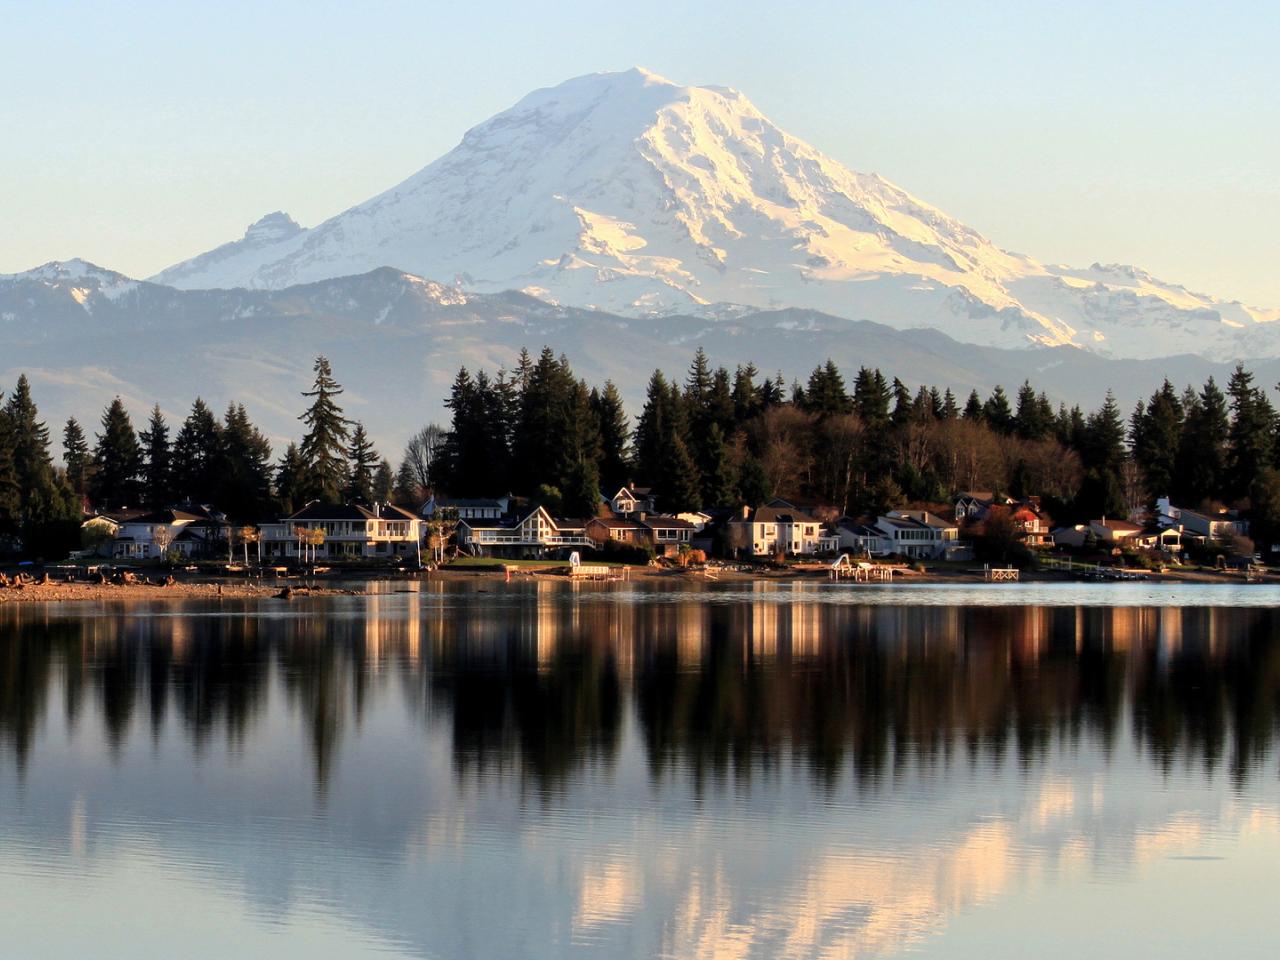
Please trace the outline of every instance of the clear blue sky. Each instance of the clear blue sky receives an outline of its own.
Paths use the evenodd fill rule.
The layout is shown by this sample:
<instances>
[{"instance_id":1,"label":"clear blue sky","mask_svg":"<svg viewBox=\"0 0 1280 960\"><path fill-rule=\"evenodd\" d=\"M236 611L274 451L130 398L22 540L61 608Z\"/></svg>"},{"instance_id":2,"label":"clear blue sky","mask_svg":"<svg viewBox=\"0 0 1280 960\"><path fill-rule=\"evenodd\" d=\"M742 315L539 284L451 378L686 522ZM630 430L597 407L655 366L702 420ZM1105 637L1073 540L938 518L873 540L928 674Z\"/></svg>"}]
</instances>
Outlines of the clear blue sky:
<instances>
[{"instance_id":1,"label":"clear blue sky","mask_svg":"<svg viewBox=\"0 0 1280 960\"><path fill-rule=\"evenodd\" d=\"M1270 3L972 3L551 3L304 2L243 3L0 2L0 273L76 255L139 276L240 235L249 221L279 208L308 226L397 182L454 145L464 131L533 90L582 73L644 65L678 82L735 85L781 126L858 170L877 172L979 229L1000 245L1053 262L1128 261L1197 290L1280 306L1280 4Z\"/></svg>"}]
</instances>

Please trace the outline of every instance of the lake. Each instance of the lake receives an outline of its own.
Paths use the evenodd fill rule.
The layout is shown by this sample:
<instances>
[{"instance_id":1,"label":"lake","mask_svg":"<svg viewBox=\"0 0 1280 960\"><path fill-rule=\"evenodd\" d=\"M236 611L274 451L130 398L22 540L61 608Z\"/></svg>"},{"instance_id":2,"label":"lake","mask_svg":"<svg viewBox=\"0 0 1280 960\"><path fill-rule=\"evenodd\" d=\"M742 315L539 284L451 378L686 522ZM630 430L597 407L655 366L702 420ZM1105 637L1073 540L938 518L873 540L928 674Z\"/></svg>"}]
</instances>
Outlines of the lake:
<instances>
[{"instance_id":1,"label":"lake","mask_svg":"<svg viewBox=\"0 0 1280 960\"><path fill-rule=\"evenodd\" d=\"M672 958L1273 956L1280 931L1280 611L1280 588L1151 584L947 586L565 584L380 584L370 596L211 603L0 604L0 956L19 958Z\"/></svg>"}]
</instances>

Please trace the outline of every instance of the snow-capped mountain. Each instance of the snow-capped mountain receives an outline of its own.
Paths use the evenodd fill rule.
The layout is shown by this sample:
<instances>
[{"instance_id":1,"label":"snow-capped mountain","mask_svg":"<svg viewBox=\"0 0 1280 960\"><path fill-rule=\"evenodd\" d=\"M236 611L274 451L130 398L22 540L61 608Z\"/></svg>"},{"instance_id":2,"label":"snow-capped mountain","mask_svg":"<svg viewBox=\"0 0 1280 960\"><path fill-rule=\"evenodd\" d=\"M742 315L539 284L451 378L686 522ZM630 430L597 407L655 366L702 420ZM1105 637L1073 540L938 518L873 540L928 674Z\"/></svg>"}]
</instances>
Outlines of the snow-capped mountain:
<instances>
[{"instance_id":1,"label":"snow-capped mountain","mask_svg":"<svg viewBox=\"0 0 1280 960\"><path fill-rule=\"evenodd\" d=\"M899 327L935 327L961 340L992 345L1073 344L1113 356L1148 357L1190 352L1217 357L1280 355L1280 311L1261 311L1190 292L1132 268L1097 265L1081 270L1049 265L1000 249L980 234L875 174L856 173L780 129L738 92L725 87L683 87L641 69L581 77L533 94L467 133L457 147L397 186L306 231L279 212L251 226L243 239L164 270L153 280L182 288L227 287L277 288L390 266L478 292L518 289L558 302L634 315L711 311L714 304L810 308Z\"/></svg>"}]
</instances>

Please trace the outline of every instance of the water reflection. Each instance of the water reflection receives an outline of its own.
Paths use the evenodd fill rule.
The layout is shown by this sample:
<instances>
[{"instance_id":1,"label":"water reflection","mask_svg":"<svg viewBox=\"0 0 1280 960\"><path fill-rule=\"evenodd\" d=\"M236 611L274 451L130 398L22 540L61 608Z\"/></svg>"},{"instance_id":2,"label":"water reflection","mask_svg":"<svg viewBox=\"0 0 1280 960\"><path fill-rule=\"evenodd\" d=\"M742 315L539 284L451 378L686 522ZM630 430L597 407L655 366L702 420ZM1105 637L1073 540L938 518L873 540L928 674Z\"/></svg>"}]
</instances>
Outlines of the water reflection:
<instances>
[{"instance_id":1,"label":"water reflection","mask_svg":"<svg viewBox=\"0 0 1280 960\"><path fill-rule=\"evenodd\" d=\"M0 607L0 900L20 954L132 956L144 933L163 955L203 955L481 957L620 956L841 957L885 955L945 938L954 919L977 910L998 912L1026 891L1052 885L1069 912L1076 892L1097 881L1136 883L1171 856L1232 855L1245 843L1280 852L1280 806L1275 799L1280 711L1280 613L1271 607L890 605L831 602L822 590L654 597L641 586L580 591L543 583L513 594L462 584L406 593L277 604L87 608ZM1229 858L1230 896L1196 885L1207 916L1270 892L1268 878ZM213 918L198 944L148 911L152 902ZM70 902L97 905L71 929L39 919Z\"/></svg>"},{"instance_id":2,"label":"water reflection","mask_svg":"<svg viewBox=\"0 0 1280 960\"><path fill-rule=\"evenodd\" d=\"M1242 781L1271 753L1280 715L1280 614L1271 608L945 607L858 606L800 602L617 604L602 596L572 599L541 584L538 591L512 597L461 596L446 590L287 609L226 605L187 617L162 604L90 615L15 605L0 609L0 742L19 770L26 764L56 686L69 728L96 709L108 754L115 754L132 725L146 723L157 738L166 722L181 726L197 754L216 735L235 748L254 735L275 687L302 719L317 785L324 787L345 727L359 724L370 699L395 683L422 724L448 723L457 775L514 770L538 791L552 791L583 766L615 762L625 710L635 710L651 778L687 770L700 787L728 780L746 785L790 755L804 760L812 778L834 789L847 768L858 782L876 783L911 764L927 764L959 754L973 761L1013 753L1024 766L1036 763L1054 742L1073 742L1086 732L1108 745L1128 722L1147 757L1165 770L1192 763Z\"/></svg>"}]
</instances>

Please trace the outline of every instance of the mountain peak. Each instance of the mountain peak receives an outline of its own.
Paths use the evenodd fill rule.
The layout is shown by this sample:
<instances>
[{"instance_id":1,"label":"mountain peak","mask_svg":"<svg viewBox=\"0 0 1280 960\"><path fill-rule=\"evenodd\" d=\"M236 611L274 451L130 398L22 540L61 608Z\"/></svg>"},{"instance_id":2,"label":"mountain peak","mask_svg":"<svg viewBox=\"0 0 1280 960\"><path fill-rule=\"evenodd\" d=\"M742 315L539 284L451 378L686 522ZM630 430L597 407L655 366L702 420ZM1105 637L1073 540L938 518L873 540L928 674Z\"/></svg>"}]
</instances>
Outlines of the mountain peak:
<instances>
[{"instance_id":1,"label":"mountain peak","mask_svg":"<svg viewBox=\"0 0 1280 960\"><path fill-rule=\"evenodd\" d=\"M1050 267L1001 249L974 230L877 175L858 173L780 128L735 89L715 86L682 86L642 67L584 75L533 92L467 132L456 147L396 186L306 231L279 211L259 221L239 240L164 271L157 279L183 288L239 286L277 288L387 267L435 278L471 294L523 289L563 304L635 315L714 311L723 302L762 308L797 307L902 327L932 326L965 341L995 345L1072 344L1115 355L1236 354L1243 334L1274 317L1110 267L1076 270Z\"/></svg>"},{"instance_id":2,"label":"mountain peak","mask_svg":"<svg viewBox=\"0 0 1280 960\"><path fill-rule=\"evenodd\" d=\"M262 217L247 228L243 239L247 241L260 242L273 242L293 236L305 230L293 218L283 211L275 211Z\"/></svg>"}]
</instances>

